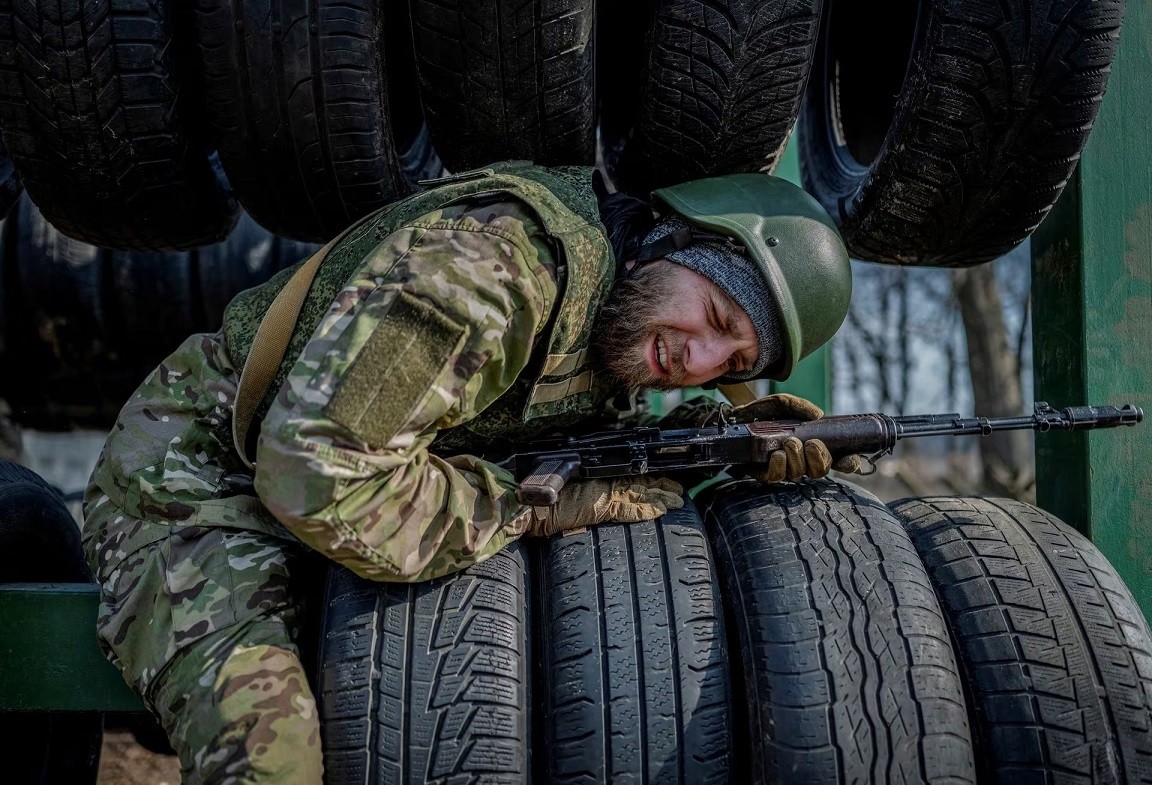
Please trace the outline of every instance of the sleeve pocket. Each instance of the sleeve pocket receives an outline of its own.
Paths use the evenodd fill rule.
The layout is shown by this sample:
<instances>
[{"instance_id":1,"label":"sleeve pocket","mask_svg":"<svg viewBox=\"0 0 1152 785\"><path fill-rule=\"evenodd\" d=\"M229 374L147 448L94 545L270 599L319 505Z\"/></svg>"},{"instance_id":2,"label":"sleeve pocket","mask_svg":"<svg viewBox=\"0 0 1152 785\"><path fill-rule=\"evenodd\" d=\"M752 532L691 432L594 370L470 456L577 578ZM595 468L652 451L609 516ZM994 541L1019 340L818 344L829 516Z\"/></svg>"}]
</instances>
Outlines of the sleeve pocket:
<instances>
[{"instance_id":1,"label":"sleeve pocket","mask_svg":"<svg viewBox=\"0 0 1152 785\"><path fill-rule=\"evenodd\" d=\"M433 306L405 292L401 292L358 354L339 384L325 410L329 418L347 428L375 449L386 445L410 417L455 353L467 330Z\"/></svg>"}]
</instances>

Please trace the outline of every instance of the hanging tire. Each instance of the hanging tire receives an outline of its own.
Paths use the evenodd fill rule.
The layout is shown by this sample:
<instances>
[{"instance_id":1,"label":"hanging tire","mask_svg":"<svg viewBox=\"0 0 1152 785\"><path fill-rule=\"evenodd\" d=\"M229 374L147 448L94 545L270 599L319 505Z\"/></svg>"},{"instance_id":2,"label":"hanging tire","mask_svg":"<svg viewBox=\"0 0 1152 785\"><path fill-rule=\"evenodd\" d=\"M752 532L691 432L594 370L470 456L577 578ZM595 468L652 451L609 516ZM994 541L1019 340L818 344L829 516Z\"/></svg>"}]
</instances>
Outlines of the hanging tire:
<instances>
[{"instance_id":1,"label":"hanging tire","mask_svg":"<svg viewBox=\"0 0 1152 785\"><path fill-rule=\"evenodd\" d=\"M324 242L362 216L410 193L411 189L397 156L411 144L421 125L416 84L391 79L393 63L412 58L405 4L374 0L354 4L338 0L239 0L230 3L197 0L193 20L202 65L204 108L224 169L242 204L257 222L275 234L313 242Z\"/></svg>"},{"instance_id":2,"label":"hanging tire","mask_svg":"<svg viewBox=\"0 0 1152 785\"><path fill-rule=\"evenodd\" d=\"M11 462L0 460L0 583L91 583L94 579L83 557L78 528L59 493L33 472ZM84 784L96 782L102 738L103 716L97 712L0 712L0 753L4 761L5 781L22 785Z\"/></svg>"},{"instance_id":3,"label":"hanging tire","mask_svg":"<svg viewBox=\"0 0 1152 785\"><path fill-rule=\"evenodd\" d=\"M194 247L224 238L237 218L236 206L210 164L207 149L193 121L195 109L181 83L182 48L174 37L173 4L132 0L97 0L85 3L38 0L0 0L0 126L7 154L12 157L24 187L54 226L70 237L105 247L167 250Z\"/></svg>"},{"instance_id":4,"label":"hanging tire","mask_svg":"<svg viewBox=\"0 0 1152 785\"><path fill-rule=\"evenodd\" d=\"M1116 571L1088 540L1055 517L1026 503L1003 499L933 497L901 500L890 505L908 530L929 571L946 614L969 692L977 756L987 782L1032 782L1137 783L1152 780L1152 634L1142 612Z\"/></svg>"},{"instance_id":5,"label":"hanging tire","mask_svg":"<svg viewBox=\"0 0 1152 785\"><path fill-rule=\"evenodd\" d=\"M638 72L634 70L639 37L607 58L621 58L621 68L602 67L601 82L638 82L639 100L623 86L607 87L602 131L632 127L627 141L605 135L605 149L622 148L616 177L625 190L639 193L693 179L734 172L773 171L798 115L818 35L822 0L654 0L644 41L648 52ZM626 2L603 8L609 26L614 15L620 15L626 28L639 12Z\"/></svg>"},{"instance_id":6,"label":"hanging tire","mask_svg":"<svg viewBox=\"0 0 1152 785\"><path fill-rule=\"evenodd\" d=\"M725 593L733 650L741 652L744 712L734 723L747 734L734 740L733 759L751 762L745 781L760 783L887 782L976 782L963 690L942 613L922 564L901 525L877 499L848 483L824 480L767 488L754 480L717 486L704 493L705 515Z\"/></svg>"},{"instance_id":7,"label":"hanging tire","mask_svg":"<svg viewBox=\"0 0 1152 785\"><path fill-rule=\"evenodd\" d=\"M458 172L509 159L527 159L543 165L592 164L595 159L592 32L595 11L593 0L412 0L413 37L425 115L437 151L448 170Z\"/></svg>"},{"instance_id":8,"label":"hanging tire","mask_svg":"<svg viewBox=\"0 0 1152 785\"><path fill-rule=\"evenodd\" d=\"M126 400L150 371L190 334L219 328L224 306L239 291L267 280L272 274L308 255L313 247L273 237L247 218L225 242L190 252L111 251L71 239L50 225L26 196L21 199L0 227L0 396L11 405L13 422L44 430L65 430L76 427L109 428Z\"/></svg>"},{"instance_id":9,"label":"hanging tire","mask_svg":"<svg viewBox=\"0 0 1152 785\"><path fill-rule=\"evenodd\" d=\"M530 684L527 572L523 547L517 543L479 564L455 574L421 584L376 583L360 579L343 567L330 572L320 646L319 696L326 785L414 785L451 782L524 783L529 777L531 735L528 721Z\"/></svg>"},{"instance_id":10,"label":"hanging tire","mask_svg":"<svg viewBox=\"0 0 1152 785\"><path fill-rule=\"evenodd\" d=\"M27 427L49 430L67 429L75 415L77 423L112 422L132 388L125 389L123 398L111 407L94 370L104 364L109 352L104 277L111 252L65 236L48 223L25 194L4 221L0 273L3 282L3 355L0 359L0 396L11 405L11 420Z\"/></svg>"},{"instance_id":11,"label":"hanging tire","mask_svg":"<svg viewBox=\"0 0 1152 785\"><path fill-rule=\"evenodd\" d=\"M237 293L265 282L277 272L310 257L321 246L271 234L244 213L233 232L223 242L197 249L195 269L200 303L199 308L202 321L211 330L220 328L225 307Z\"/></svg>"},{"instance_id":12,"label":"hanging tire","mask_svg":"<svg viewBox=\"0 0 1152 785\"><path fill-rule=\"evenodd\" d=\"M189 276L194 265L190 252L111 251L69 238L54 228L27 198L21 200L4 227L15 235L4 242L3 275L13 285L6 287L4 372L0 374L0 397L10 402L13 420L23 425L46 430L110 426L125 401L155 365L183 339L203 326L195 314Z\"/></svg>"},{"instance_id":13,"label":"hanging tire","mask_svg":"<svg viewBox=\"0 0 1152 785\"><path fill-rule=\"evenodd\" d=\"M699 514L689 501L684 509L670 512L657 521L623 525L604 525L549 540L543 551L541 611L544 751L543 781L550 783L649 782L720 784L732 781L730 698L725 628L711 558Z\"/></svg>"},{"instance_id":14,"label":"hanging tire","mask_svg":"<svg viewBox=\"0 0 1152 785\"><path fill-rule=\"evenodd\" d=\"M878 25L873 8L850 0L829 0L801 124L800 153L804 185L839 222L850 252L858 259L911 265L968 266L1000 257L1021 242L1043 220L1073 172L1104 93L1121 21L1124 0L1013 0L992 4L978 0L898 0Z\"/></svg>"}]
</instances>

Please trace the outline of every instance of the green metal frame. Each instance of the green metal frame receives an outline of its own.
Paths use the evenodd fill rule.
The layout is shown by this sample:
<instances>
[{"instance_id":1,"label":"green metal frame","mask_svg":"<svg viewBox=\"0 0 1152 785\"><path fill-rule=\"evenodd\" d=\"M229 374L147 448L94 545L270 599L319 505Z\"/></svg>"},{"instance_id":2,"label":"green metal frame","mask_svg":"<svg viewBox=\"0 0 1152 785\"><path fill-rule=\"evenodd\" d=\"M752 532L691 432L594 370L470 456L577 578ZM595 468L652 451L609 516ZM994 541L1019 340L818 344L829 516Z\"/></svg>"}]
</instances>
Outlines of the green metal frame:
<instances>
[{"instance_id":1,"label":"green metal frame","mask_svg":"<svg viewBox=\"0 0 1152 785\"><path fill-rule=\"evenodd\" d=\"M1057 406L1076 403L1137 404L1152 417L1152 165L1152 4L1129 1L1118 53L1100 113L1076 174L1053 211L1033 237L1033 294L1036 397ZM1147 616L1152 616L1152 445L1151 422L1136 427L1091 434L1050 435L1036 440L1038 504L1090 536L1123 576Z\"/></svg>"},{"instance_id":2,"label":"green metal frame","mask_svg":"<svg viewBox=\"0 0 1152 785\"><path fill-rule=\"evenodd\" d=\"M104 658L95 635L99 587L80 584L0 584L0 709L10 711L141 711L144 705L127 686L114 666Z\"/></svg>"}]
</instances>

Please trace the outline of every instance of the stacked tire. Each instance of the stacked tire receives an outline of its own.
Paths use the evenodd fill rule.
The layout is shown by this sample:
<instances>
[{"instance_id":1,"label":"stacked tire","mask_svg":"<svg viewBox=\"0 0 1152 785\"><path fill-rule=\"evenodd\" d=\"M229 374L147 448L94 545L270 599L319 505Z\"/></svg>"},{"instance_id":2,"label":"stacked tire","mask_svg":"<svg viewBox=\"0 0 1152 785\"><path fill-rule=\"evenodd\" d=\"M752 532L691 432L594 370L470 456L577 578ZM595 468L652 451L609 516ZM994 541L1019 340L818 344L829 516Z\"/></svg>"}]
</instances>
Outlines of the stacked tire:
<instances>
[{"instance_id":1,"label":"stacked tire","mask_svg":"<svg viewBox=\"0 0 1152 785\"><path fill-rule=\"evenodd\" d=\"M632 527L606 526L551 540L537 550L522 542L458 574L415 586L384 586L361 580L341 568L332 571L320 648L319 679L327 783L541 782L730 782L730 702L725 634L704 526L691 507Z\"/></svg>"},{"instance_id":2,"label":"stacked tire","mask_svg":"<svg viewBox=\"0 0 1152 785\"><path fill-rule=\"evenodd\" d=\"M1152 637L1145 616L1114 568L1088 540L1055 517L1026 503L1005 499L935 497L903 500L890 505L908 530L939 595L965 681L982 782L1035 782L1136 783L1152 778Z\"/></svg>"},{"instance_id":3,"label":"stacked tire","mask_svg":"<svg viewBox=\"0 0 1152 785\"><path fill-rule=\"evenodd\" d=\"M766 487L750 480L722 484L654 522L594 527L539 543L523 542L466 571L418 586L373 585L337 568L330 578L319 668L328 784L455 781L579 783L1070 782L1144 782L1152 762L1152 641L1144 617L1114 570L1088 541L1050 515L1020 502L974 498L908 499L888 506L847 481L820 480Z\"/></svg>"},{"instance_id":4,"label":"stacked tire","mask_svg":"<svg viewBox=\"0 0 1152 785\"><path fill-rule=\"evenodd\" d=\"M50 431L79 427L106 428L144 377L190 334L218 329L226 305L237 292L261 283L277 271L309 256L315 246L275 237L245 216L223 242L193 250L168 252L114 251L75 240L56 230L25 195L0 224L0 368L0 397L8 401L14 422Z\"/></svg>"},{"instance_id":5,"label":"stacked tire","mask_svg":"<svg viewBox=\"0 0 1152 785\"><path fill-rule=\"evenodd\" d=\"M790 485L771 492L753 480L711 488L703 503L720 574L724 576L724 600L742 670L732 675L741 686L739 733L733 741L735 759L749 763L739 781L761 783L862 782L976 782L962 683L942 613L924 568L900 523L880 501L848 483L827 480Z\"/></svg>"}]
</instances>

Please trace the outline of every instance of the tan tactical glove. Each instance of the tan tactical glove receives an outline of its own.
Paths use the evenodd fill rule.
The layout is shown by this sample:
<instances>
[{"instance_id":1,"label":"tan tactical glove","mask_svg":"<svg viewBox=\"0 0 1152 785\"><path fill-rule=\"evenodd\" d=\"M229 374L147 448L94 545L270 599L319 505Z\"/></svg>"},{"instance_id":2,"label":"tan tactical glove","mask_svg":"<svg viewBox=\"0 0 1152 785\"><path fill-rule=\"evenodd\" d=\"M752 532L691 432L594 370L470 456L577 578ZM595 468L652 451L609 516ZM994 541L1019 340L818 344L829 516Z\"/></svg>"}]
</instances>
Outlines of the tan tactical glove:
<instances>
[{"instance_id":1,"label":"tan tactical glove","mask_svg":"<svg viewBox=\"0 0 1152 785\"><path fill-rule=\"evenodd\" d=\"M783 449L774 451L770 456L767 466L741 470L743 474L757 478L766 483L776 483L786 480L797 480L802 477L823 478L832 469L847 473L855 473L860 467L860 460L858 455L846 456L834 461L824 443L817 438L802 442L799 438L791 437L785 441ZM808 421L823 418L823 412L819 407L807 400L791 394L776 394L763 397L742 406L732 408L726 418L741 424L758 420L795 420ZM706 424L714 424L717 418L713 416Z\"/></svg>"},{"instance_id":2,"label":"tan tactical glove","mask_svg":"<svg viewBox=\"0 0 1152 785\"><path fill-rule=\"evenodd\" d=\"M673 509L680 509L683 505L683 487L678 483L665 477L634 476L607 480L589 480L569 482L561 489L557 503L550 507L534 507L531 523L524 535L547 537L560 532L608 522L630 523L656 518Z\"/></svg>"}]
</instances>

